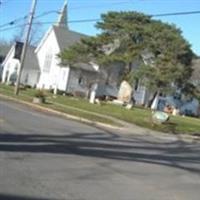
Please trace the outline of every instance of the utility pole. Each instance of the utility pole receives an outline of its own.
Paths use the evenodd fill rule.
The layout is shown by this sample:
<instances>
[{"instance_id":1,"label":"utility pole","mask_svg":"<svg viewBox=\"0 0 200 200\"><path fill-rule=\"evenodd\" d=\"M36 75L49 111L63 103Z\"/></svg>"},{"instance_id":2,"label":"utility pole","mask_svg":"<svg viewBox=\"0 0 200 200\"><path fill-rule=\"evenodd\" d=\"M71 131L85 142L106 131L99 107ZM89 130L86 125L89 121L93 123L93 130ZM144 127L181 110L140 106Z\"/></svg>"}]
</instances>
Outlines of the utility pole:
<instances>
[{"instance_id":1,"label":"utility pole","mask_svg":"<svg viewBox=\"0 0 200 200\"><path fill-rule=\"evenodd\" d=\"M29 13L28 28L25 36L25 40L23 46L22 53L20 59L20 63L19 72L17 77L15 89L14 94L17 95L19 94L20 81L22 72L24 66L25 56L26 58L27 46L28 48L30 34L33 20L36 7L37 1L38 0L32 0L32 4L30 14Z\"/></svg>"}]
</instances>

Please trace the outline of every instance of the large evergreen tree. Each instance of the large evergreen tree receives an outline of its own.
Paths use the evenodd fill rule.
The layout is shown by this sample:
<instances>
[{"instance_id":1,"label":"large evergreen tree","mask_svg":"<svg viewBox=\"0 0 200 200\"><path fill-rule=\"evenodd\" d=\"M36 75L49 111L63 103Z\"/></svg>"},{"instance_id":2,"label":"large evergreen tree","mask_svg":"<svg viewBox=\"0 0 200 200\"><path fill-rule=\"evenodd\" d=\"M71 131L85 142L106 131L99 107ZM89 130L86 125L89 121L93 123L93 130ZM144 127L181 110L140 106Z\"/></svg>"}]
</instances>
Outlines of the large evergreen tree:
<instances>
[{"instance_id":1,"label":"large evergreen tree","mask_svg":"<svg viewBox=\"0 0 200 200\"><path fill-rule=\"evenodd\" d=\"M191 75L192 71L191 64L193 53L188 42L183 37L180 30L173 25L167 24L157 20L152 19L150 16L135 12L109 12L101 16L101 21L96 24L96 27L101 30L101 33L95 37L90 37L83 39L78 43L74 45L70 48L63 51L60 55L62 62L72 64L76 62L87 62L92 61L101 64L106 64L117 61L123 62L126 66L126 70L124 71L123 78L127 78L130 80L139 79L141 83L146 85L149 89L166 91L170 89L172 86L180 88L184 88L185 84ZM142 53L145 51L153 54L153 62L150 64L142 65L135 71L131 71L131 63L138 59L142 59Z\"/></svg>"}]
</instances>

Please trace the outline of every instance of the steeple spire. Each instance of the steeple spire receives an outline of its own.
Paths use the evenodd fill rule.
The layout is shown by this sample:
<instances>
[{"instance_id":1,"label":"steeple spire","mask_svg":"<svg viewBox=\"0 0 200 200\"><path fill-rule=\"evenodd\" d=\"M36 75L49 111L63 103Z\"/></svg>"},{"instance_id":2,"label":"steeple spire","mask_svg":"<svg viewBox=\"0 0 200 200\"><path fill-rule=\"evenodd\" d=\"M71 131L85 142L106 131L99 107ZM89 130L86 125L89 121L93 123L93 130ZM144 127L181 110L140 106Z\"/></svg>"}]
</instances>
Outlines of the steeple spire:
<instances>
[{"instance_id":1,"label":"steeple spire","mask_svg":"<svg viewBox=\"0 0 200 200\"><path fill-rule=\"evenodd\" d=\"M67 10L68 0L65 0L63 7L60 12L59 17L57 22L57 26L62 27L64 27L68 29L68 24L67 20L68 22L67 15Z\"/></svg>"}]
</instances>

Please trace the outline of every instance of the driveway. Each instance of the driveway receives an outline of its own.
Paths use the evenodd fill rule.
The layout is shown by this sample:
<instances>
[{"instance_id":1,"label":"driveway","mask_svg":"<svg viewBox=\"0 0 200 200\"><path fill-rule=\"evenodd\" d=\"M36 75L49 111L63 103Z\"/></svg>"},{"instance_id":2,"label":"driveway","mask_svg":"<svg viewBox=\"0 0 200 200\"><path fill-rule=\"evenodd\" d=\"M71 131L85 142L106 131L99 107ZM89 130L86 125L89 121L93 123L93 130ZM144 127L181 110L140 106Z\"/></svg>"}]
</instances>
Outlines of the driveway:
<instances>
[{"instance_id":1,"label":"driveway","mask_svg":"<svg viewBox=\"0 0 200 200\"><path fill-rule=\"evenodd\" d=\"M0 99L0 199L50 200L128 200L199 200L200 196L200 142L189 142L183 141L175 137L155 137L152 135L145 135L134 129L132 134L121 134L114 131L105 131L75 121L67 120L57 116L39 112L25 106Z\"/></svg>"}]
</instances>

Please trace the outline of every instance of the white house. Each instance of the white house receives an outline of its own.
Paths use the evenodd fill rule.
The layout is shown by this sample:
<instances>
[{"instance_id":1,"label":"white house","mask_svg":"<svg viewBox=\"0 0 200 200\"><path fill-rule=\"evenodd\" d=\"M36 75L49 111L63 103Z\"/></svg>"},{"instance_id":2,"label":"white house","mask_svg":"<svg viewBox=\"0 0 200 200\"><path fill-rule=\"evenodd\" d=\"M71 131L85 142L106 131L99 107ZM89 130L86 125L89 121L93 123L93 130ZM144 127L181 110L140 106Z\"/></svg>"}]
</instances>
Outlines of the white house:
<instances>
[{"instance_id":1,"label":"white house","mask_svg":"<svg viewBox=\"0 0 200 200\"><path fill-rule=\"evenodd\" d=\"M27 49L26 57L24 63L24 67L22 71L21 80L21 84L27 85L33 87L35 87L38 81L40 75L40 71L38 65L37 59L35 53L34 54L35 48L36 47L29 46ZM20 63L19 58L21 53L18 52L16 52L20 50L17 48L19 43L17 41L11 48L2 64L3 69L2 76L2 82L5 83L10 84L14 84L16 80L18 72L19 72ZM23 45L22 42L21 45Z\"/></svg>"}]
</instances>

